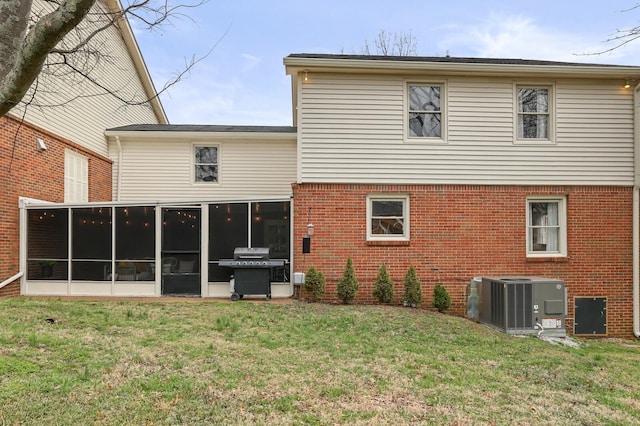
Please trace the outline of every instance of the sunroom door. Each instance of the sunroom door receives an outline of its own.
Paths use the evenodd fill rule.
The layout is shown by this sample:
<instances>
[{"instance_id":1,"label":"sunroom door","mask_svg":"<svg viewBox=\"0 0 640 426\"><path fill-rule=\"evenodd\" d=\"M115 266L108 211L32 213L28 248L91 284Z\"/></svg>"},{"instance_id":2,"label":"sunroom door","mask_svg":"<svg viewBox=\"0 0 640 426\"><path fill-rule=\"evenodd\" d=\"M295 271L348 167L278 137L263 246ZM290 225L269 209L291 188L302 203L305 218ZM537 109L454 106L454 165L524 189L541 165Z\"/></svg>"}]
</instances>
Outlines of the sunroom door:
<instances>
[{"instance_id":1,"label":"sunroom door","mask_svg":"<svg viewBox=\"0 0 640 426\"><path fill-rule=\"evenodd\" d=\"M162 213L163 220L162 224L161 277L161 295L201 296L200 272L201 230L201 208L186 207L178 208L170 208L163 208Z\"/></svg>"}]
</instances>

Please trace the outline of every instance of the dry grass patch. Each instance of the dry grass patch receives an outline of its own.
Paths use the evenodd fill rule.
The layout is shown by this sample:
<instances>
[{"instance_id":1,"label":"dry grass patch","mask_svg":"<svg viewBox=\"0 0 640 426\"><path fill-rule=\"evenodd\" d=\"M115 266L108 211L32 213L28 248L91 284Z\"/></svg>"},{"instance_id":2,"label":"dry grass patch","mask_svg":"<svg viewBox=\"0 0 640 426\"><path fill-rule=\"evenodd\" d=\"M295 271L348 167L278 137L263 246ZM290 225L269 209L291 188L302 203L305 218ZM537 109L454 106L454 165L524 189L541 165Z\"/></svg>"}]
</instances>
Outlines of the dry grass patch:
<instances>
[{"instance_id":1,"label":"dry grass patch","mask_svg":"<svg viewBox=\"0 0 640 426\"><path fill-rule=\"evenodd\" d=\"M2 299L0 309L0 424L89 424L104 425L143 424L475 424L640 424L640 371L637 367L638 348L637 342L584 340L578 349L552 345L534 338L514 338L463 319L421 310L383 306L342 306L298 303L280 304L261 303L96 301ZM54 317L53 325L44 321Z\"/></svg>"}]
</instances>

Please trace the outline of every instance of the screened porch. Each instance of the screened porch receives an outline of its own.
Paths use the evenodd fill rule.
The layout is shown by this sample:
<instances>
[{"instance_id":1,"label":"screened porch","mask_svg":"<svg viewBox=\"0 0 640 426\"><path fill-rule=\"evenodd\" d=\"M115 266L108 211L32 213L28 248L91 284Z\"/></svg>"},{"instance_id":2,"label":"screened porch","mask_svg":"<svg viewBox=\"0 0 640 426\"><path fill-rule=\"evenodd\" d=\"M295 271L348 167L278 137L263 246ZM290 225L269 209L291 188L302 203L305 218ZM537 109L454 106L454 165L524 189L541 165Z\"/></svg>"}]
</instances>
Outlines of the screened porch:
<instances>
[{"instance_id":1,"label":"screened porch","mask_svg":"<svg viewBox=\"0 0 640 426\"><path fill-rule=\"evenodd\" d=\"M22 290L24 295L164 296L230 297L229 282L234 269L219 266L220 259L232 258L235 247L268 247L271 259L282 259L285 265L270 269L273 297L288 297L294 292L290 282L291 248L291 204L289 200L245 201L168 204L148 204L94 203L79 206L27 203L22 212L22 262L25 273Z\"/></svg>"}]
</instances>

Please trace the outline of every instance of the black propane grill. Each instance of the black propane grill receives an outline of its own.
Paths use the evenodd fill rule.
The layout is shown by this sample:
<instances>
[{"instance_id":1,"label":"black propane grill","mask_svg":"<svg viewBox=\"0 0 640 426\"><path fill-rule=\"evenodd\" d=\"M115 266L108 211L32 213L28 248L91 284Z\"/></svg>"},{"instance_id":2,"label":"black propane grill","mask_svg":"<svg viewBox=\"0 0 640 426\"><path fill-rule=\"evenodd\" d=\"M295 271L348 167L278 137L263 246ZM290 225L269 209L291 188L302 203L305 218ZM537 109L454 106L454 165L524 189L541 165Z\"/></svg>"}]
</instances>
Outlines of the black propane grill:
<instances>
[{"instance_id":1,"label":"black propane grill","mask_svg":"<svg viewBox=\"0 0 640 426\"><path fill-rule=\"evenodd\" d=\"M270 260L269 248L265 247L256 247L252 248L244 247L239 247L234 249L234 259L220 259L219 266L234 268L234 282L231 299L236 301L246 295L266 295L267 300L271 299L271 268L278 266L284 266L285 260Z\"/></svg>"}]
</instances>

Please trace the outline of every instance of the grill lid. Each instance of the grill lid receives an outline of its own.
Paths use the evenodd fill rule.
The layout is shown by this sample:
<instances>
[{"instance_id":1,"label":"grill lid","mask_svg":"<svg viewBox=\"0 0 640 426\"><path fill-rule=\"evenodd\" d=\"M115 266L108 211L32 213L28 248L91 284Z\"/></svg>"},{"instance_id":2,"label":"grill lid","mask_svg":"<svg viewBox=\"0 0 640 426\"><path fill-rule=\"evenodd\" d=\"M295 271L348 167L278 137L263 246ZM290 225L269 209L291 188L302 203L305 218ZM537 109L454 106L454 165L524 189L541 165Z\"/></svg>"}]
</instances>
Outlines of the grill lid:
<instances>
[{"instance_id":1,"label":"grill lid","mask_svg":"<svg viewBox=\"0 0 640 426\"><path fill-rule=\"evenodd\" d=\"M234 249L234 259L239 260L249 259L258 260L267 260L270 258L269 247L238 247Z\"/></svg>"}]
</instances>

